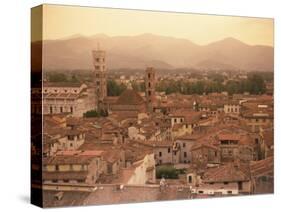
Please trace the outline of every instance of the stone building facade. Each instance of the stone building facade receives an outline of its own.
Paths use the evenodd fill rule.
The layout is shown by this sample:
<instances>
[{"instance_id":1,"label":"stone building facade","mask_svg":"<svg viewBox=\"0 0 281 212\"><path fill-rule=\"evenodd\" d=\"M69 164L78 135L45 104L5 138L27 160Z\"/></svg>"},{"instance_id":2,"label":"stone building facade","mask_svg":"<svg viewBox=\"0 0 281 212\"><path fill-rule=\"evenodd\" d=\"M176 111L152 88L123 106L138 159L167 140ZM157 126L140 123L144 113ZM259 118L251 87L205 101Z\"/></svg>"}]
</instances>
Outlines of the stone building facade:
<instances>
[{"instance_id":1,"label":"stone building facade","mask_svg":"<svg viewBox=\"0 0 281 212\"><path fill-rule=\"evenodd\" d=\"M70 114L77 117L82 117L85 112L92 109L96 109L96 104L94 94L92 90L85 84L77 83L67 83L63 82L55 83L45 82L43 85L43 115L50 114Z\"/></svg>"}]
</instances>

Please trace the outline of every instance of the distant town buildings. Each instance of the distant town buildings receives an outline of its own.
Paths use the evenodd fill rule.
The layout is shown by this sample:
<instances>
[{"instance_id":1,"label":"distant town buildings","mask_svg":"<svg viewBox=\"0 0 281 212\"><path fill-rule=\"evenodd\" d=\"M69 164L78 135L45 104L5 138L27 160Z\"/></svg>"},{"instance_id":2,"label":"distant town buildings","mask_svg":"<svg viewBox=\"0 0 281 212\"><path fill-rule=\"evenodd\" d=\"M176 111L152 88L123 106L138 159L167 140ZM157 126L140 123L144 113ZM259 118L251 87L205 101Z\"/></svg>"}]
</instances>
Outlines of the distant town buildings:
<instances>
[{"instance_id":1,"label":"distant town buildings","mask_svg":"<svg viewBox=\"0 0 281 212\"><path fill-rule=\"evenodd\" d=\"M119 80L127 83L127 88L118 96L107 96L107 76L105 51L96 50L92 52L93 58L93 81L87 85L83 84L54 83L44 82L43 91L43 126L44 130L43 141L44 148L43 175L45 204L60 206L70 204L76 205L87 204L133 202L159 200L196 198L214 196L228 196L261 193L269 193L273 191L273 161L274 151L273 130L273 96L269 94L258 95L240 94L228 95L224 93L216 93L187 95L175 93L156 92L156 71L152 66L143 71L144 92L139 92L133 89L130 83L130 79L122 76ZM102 109L107 111L108 116L83 117L85 111ZM169 179L169 172L158 174L162 166L178 176Z\"/></svg>"}]
</instances>

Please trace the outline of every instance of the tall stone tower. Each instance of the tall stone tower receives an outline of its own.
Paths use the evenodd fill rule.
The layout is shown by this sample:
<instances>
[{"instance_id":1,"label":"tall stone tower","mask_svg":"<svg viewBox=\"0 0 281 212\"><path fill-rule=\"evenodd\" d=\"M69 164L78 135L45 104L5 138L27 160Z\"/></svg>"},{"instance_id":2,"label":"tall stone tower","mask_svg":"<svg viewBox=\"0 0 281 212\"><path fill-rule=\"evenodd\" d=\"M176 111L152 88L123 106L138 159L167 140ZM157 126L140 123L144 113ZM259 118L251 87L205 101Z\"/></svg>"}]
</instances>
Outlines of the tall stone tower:
<instances>
[{"instance_id":1,"label":"tall stone tower","mask_svg":"<svg viewBox=\"0 0 281 212\"><path fill-rule=\"evenodd\" d=\"M96 94L97 98L98 107L100 108L102 104L104 99L107 95L107 78L106 59L106 52L98 49L99 50L94 50L92 51L93 63L94 68L93 69L93 81Z\"/></svg>"},{"instance_id":2,"label":"tall stone tower","mask_svg":"<svg viewBox=\"0 0 281 212\"><path fill-rule=\"evenodd\" d=\"M155 94L156 77L155 76L155 69L151 67L148 67L145 72L145 87L146 99L147 103L148 111L152 112L153 108L153 107L155 104L156 99Z\"/></svg>"}]
</instances>

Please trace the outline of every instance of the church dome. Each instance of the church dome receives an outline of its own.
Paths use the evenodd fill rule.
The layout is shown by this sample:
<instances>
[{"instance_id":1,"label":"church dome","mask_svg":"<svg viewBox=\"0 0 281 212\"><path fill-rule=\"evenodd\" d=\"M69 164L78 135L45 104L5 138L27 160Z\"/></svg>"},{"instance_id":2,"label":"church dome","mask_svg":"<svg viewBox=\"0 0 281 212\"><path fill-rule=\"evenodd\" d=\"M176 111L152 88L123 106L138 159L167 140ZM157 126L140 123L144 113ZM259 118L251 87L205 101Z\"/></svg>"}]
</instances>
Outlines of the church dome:
<instances>
[{"instance_id":1,"label":"church dome","mask_svg":"<svg viewBox=\"0 0 281 212\"><path fill-rule=\"evenodd\" d=\"M117 100L116 104L123 105L137 105L142 104L144 103L144 99L134 90L130 89L126 89L120 96Z\"/></svg>"}]
</instances>

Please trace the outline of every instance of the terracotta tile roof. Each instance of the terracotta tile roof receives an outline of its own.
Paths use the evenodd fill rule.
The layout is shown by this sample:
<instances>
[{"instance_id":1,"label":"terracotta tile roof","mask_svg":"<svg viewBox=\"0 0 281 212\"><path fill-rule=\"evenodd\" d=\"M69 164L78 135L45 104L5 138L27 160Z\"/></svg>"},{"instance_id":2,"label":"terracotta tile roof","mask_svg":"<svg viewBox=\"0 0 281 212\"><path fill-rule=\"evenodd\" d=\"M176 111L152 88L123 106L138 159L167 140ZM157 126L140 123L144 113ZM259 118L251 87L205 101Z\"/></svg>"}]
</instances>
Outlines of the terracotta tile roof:
<instances>
[{"instance_id":1,"label":"terracotta tile roof","mask_svg":"<svg viewBox=\"0 0 281 212\"><path fill-rule=\"evenodd\" d=\"M82 205L89 205L93 204L97 205L104 204L114 204L129 203L144 202L159 201L170 200L189 199L188 188L187 186L177 185L170 185L163 191L160 190L159 185L124 185L121 191L120 185L116 184L110 185L97 185L95 191L89 192L91 190L83 192L74 190L70 191L63 191L63 198L60 200L55 199L55 195L59 192L56 190L44 190L44 206L49 207L56 207Z\"/></svg>"},{"instance_id":2,"label":"terracotta tile roof","mask_svg":"<svg viewBox=\"0 0 281 212\"><path fill-rule=\"evenodd\" d=\"M140 141L130 141L130 143L126 144L122 147L125 151L125 154L129 156L132 161L136 161L141 160L148 154L152 154L153 153L153 149L150 145L146 145L144 144ZM126 159L127 161L127 158Z\"/></svg>"},{"instance_id":3,"label":"terracotta tile roof","mask_svg":"<svg viewBox=\"0 0 281 212\"><path fill-rule=\"evenodd\" d=\"M207 148L215 150L217 150L219 149L215 146L209 143L205 142L198 142L200 143L195 143L193 146L192 144L191 151L195 151L195 150L203 148Z\"/></svg>"},{"instance_id":4,"label":"terracotta tile roof","mask_svg":"<svg viewBox=\"0 0 281 212\"><path fill-rule=\"evenodd\" d=\"M195 133L191 134L187 133L185 135L178 137L177 136L177 140L189 140L187 141L192 140L196 140L205 135L201 133Z\"/></svg>"},{"instance_id":5,"label":"terracotta tile roof","mask_svg":"<svg viewBox=\"0 0 281 212\"><path fill-rule=\"evenodd\" d=\"M82 171L60 172L49 172L43 171L42 174L43 180L85 180L87 177L88 176L88 172L86 171Z\"/></svg>"},{"instance_id":6,"label":"terracotta tile roof","mask_svg":"<svg viewBox=\"0 0 281 212\"><path fill-rule=\"evenodd\" d=\"M171 147L173 146L173 142L171 141L166 140L164 141L135 141L138 142L140 144L145 145L151 147Z\"/></svg>"},{"instance_id":7,"label":"terracotta tile roof","mask_svg":"<svg viewBox=\"0 0 281 212\"><path fill-rule=\"evenodd\" d=\"M250 176L249 167L247 164L243 164L239 162L240 163L229 163L225 165L219 166L221 167L207 169L207 170L204 174L203 178L203 182L229 182L246 181L250 180Z\"/></svg>"},{"instance_id":8,"label":"terracotta tile roof","mask_svg":"<svg viewBox=\"0 0 281 212\"><path fill-rule=\"evenodd\" d=\"M82 119L81 118L73 117L67 117L66 122L67 126L74 126L72 125L76 126L82 124Z\"/></svg>"},{"instance_id":9,"label":"terracotta tile roof","mask_svg":"<svg viewBox=\"0 0 281 212\"><path fill-rule=\"evenodd\" d=\"M109 151L104 151L102 155L103 159L110 163L114 163L119 160L120 160L121 156L121 151L119 150L107 150Z\"/></svg>"},{"instance_id":10,"label":"terracotta tile roof","mask_svg":"<svg viewBox=\"0 0 281 212\"><path fill-rule=\"evenodd\" d=\"M95 151L91 150L93 151L62 151L58 152L55 156L49 157L43 159L43 164L46 165L54 165L73 164L87 164L91 163L94 158L99 157L102 155L103 151Z\"/></svg>"},{"instance_id":11,"label":"terracotta tile roof","mask_svg":"<svg viewBox=\"0 0 281 212\"><path fill-rule=\"evenodd\" d=\"M185 123L186 123L190 124L195 123L199 121L202 115L202 112L199 112L191 110L183 110L182 109L174 111L169 114L169 117L183 117L185 119Z\"/></svg>"},{"instance_id":12,"label":"terracotta tile roof","mask_svg":"<svg viewBox=\"0 0 281 212\"><path fill-rule=\"evenodd\" d=\"M137 105L142 104L144 103L144 99L135 91L131 89L128 89L124 91L117 100L116 103L116 104L121 105Z\"/></svg>"},{"instance_id":13,"label":"terracotta tile roof","mask_svg":"<svg viewBox=\"0 0 281 212\"><path fill-rule=\"evenodd\" d=\"M266 145L269 147L273 145L274 145L274 132L272 128L268 129L263 130L262 135L262 136L264 140Z\"/></svg>"},{"instance_id":14,"label":"terracotta tile roof","mask_svg":"<svg viewBox=\"0 0 281 212\"><path fill-rule=\"evenodd\" d=\"M44 207L50 207L75 206L84 205L84 202L87 197L91 194L90 192L74 191L63 192L63 196L62 199L57 199L56 196L59 192L60 191L48 191L46 190L42 193L44 193L43 204Z\"/></svg>"},{"instance_id":15,"label":"terracotta tile roof","mask_svg":"<svg viewBox=\"0 0 281 212\"><path fill-rule=\"evenodd\" d=\"M78 129L66 129L64 134L67 135L79 135L83 133L83 131Z\"/></svg>"},{"instance_id":16,"label":"terracotta tile roof","mask_svg":"<svg viewBox=\"0 0 281 212\"><path fill-rule=\"evenodd\" d=\"M240 136L236 134L232 133L222 132L217 135L219 140L233 140L238 141L240 140Z\"/></svg>"},{"instance_id":17,"label":"terracotta tile roof","mask_svg":"<svg viewBox=\"0 0 281 212\"><path fill-rule=\"evenodd\" d=\"M251 175L254 177L269 175L273 176L274 174L274 161L273 157L269 157L263 160L257 161L252 161L250 164Z\"/></svg>"}]
</instances>

